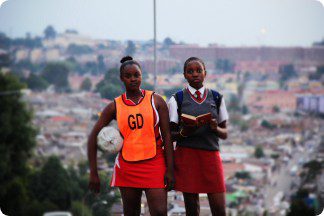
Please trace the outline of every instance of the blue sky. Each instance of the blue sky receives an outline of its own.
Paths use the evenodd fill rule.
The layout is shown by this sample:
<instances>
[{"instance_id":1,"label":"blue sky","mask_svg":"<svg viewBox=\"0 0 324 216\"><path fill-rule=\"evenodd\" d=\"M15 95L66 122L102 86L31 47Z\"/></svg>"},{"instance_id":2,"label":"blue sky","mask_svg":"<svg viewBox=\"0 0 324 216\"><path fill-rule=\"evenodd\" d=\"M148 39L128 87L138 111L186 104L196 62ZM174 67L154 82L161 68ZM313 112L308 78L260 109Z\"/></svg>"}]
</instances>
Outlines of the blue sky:
<instances>
[{"instance_id":1,"label":"blue sky","mask_svg":"<svg viewBox=\"0 0 324 216\"><path fill-rule=\"evenodd\" d=\"M318 2L313 0L197 0L157 0L157 30L158 40L162 41L166 37L170 37L177 42L181 41L203 45L214 43L229 46L256 46L260 45L277 46L309 46L315 41L321 41L324 37L324 7ZM62 32L69 28L76 29L82 34L95 38L121 40L147 40L153 38L153 0L139 0L135 1L127 0L30 0L7 0L0 9L0 30L10 36L15 37L25 36L27 31L34 35L41 35L45 27L51 23L57 31Z\"/></svg>"}]
</instances>

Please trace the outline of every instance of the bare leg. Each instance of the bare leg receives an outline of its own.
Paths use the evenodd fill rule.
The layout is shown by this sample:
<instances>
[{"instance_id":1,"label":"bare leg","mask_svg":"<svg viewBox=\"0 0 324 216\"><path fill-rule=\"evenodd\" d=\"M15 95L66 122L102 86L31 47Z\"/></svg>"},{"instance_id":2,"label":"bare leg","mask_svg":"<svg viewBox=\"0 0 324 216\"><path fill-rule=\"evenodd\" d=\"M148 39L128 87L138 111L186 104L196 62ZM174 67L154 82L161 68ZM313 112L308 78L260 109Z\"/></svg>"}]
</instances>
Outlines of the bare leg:
<instances>
[{"instance_id":1,"label":"bare leg","mask_svg":"<svg viewBox=\"0 0 324 216\"><path fill-rule=\"evenodd\" d=\"M167 191L164 189L145 189L145 191L149 208L150 214L152 216L167 216Z\"/></svg>"},{"instance_id":2,"label":"bare leg","mask_svg":"<svg viewBox=\"0 0 324 216\"><path fill-rule=\"evenodd\" d=\"M139 216L141 211L141 203L142 189L137 188L119 187L119 189L121 193L122 198L124 215L127 216Z\"/></svg>"},{"instance_id":3,"label":"bare leg","mask_svg":"<svg viewBox=\"0 0 324 216\"><path fill-rule=\"evenodd\" d=\"M226 208L225 197L225 193L208 193L208 196L210 208L213 216L225 216L226 214Z\"/></svg>"},{"instance_id":4,"label":"bare leg","mask_svg":"<svg viewBox=\"0 0 324 216\"><path fill-rule=\"evenodd\" d=\"M200 212L199 194L195 193L186 193L184 192L183 194L185 203L186 215L189 216L199 216Z\"/></svg>"}]
</instances>

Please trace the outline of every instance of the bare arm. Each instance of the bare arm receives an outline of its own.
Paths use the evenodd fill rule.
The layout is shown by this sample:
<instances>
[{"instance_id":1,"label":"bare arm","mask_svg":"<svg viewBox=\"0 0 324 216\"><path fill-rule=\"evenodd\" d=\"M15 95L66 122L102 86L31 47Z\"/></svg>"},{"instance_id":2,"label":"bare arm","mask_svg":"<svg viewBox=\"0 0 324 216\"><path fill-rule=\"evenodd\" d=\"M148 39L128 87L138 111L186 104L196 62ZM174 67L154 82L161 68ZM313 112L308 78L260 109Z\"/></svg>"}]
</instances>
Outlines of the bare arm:
<instances>
[{"instance_id":1,"label":"bare arm","mask_svg":"<svg viewBox=\"0 0 324 216\"><path fill-rule=\"evenodd\" d=\"M162 137L164 144L165 152L167 168L166 178L168 190L172 190L174 182L173 171L173 145L171 141L171 135L169 125L169 114L166 102L163 99L160 95L154 94L154 101L159 115L160 123L159 121L161 132Z\"/></svg>"},{"instance_id":2,"label":"bare arm","mask_svg":"<svg viewBox=\"0 0 324 216\"><path fill-rule=\"evenodd\" d=\"M170 122L170 127L171 131L172 141L177 141L181 139L181 136L179 132L179 126L178 124L174 122Z\"/></svg>"},{"instance_id":3,"label":"bare arm","mask_svg":"<svg viewBox=\"0 0 324 216\"><path fill-rule=\"evenodd\" d=\"M114 119L116 115L116 110L114 102L110 103L110 105L109 103L103 111L99 119L94 126L89 136L88 141L88 157L90 168L90 176L89 189L95 192L99 192L100 190L100 182L97 169L97 136L101 129L110 123L112 119Z\"/></svg>"},{"instance_id":4,"label":"bare arm","mask_svg":"<svg viewBox=\"0 0 324 216\"><path fill-rule=\"evenodd\" d=\"M225 139L223 140L227 139L228 135L227 125L227 121L224 121L219 124L218 125L216 119L212 119L211 123L210 124L211 128L217 135L220 139Z\"/></svg>"}]
</instances>

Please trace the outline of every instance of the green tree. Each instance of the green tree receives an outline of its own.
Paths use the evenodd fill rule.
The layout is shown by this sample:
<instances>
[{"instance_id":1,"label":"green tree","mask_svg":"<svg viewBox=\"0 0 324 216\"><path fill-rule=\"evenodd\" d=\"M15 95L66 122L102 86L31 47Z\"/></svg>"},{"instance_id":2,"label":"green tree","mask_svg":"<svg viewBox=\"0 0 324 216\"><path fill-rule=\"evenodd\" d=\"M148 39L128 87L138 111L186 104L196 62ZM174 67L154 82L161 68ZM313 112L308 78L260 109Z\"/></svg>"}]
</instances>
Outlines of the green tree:
<instances>
[{"instance_id":1,"label":"green tree","mask_svg":"<svg viewBox=\"0 0 324 216\"><path fill-rule=\"evenodd\" d=\"M106 65L105 64L103 55L98 55L97 59L98 65L98 69L100 74L103 74L104 73L106 69Z\"/></svg>"},{"instance_id":2,"label":"green tree","mask_svg":"<svg viewBox=\"0 0 324 216\"><path fill-rule=\"evenodd\" d=\"M0 32L0 49L2 49L6 50L10 47L11 43L11 39L8 37L7 37L5 33Z\"/></svg>"},{"instance_id":3,"label":"green tree","mask_svg":"<svg viewBox=\"0 0 324 216\"><path fill-rule=\"evenodd\" d=\"M154 86L149 83L142 80L141 87L143 89L149 90L153 91L154 90Z\"/></svg>"},{"instance_id":4,"label":"green tree","mask_svg":"<svg viewBox=\"0 0 324 216\"><path fill-rule=\"evenodd\" d=\"M36 195L39 200L48 200L58 206L62 210L68 210L71 205L71 184L70 179L67 172L63 167L60 161L57 157L51 156L43 167L40 173L40 177L42 192Z\"/></svg>"},{"instance_id":5,"label":"green tree","mask_svg":"<svg viewBox=\"0 0 324 216\"><path fill-rule=\"evenodd\" d=\"M71 211L73 215L74 216L92 216L91 210L81 202L80 201L76 201L72 203Z\"/></svg>"},{"instance_id":6,"label":"green tree","mask_svg":"<svg viewBox=\"0 0 324 216\"><path fill-rule=\"evenodd\" d=\"M85 78L81 84L80 89L86 91L90 91L92 87L92 85L91 81L88 77L86 78Z\"/></svg>"},{"instance_id":7,"label":"green tree","mask_svg":"<svg viewBox=\"0 0 324 216\"><path fill-rule=\"evenodd\" d=\"M54 85L56 90L60 92L68 91L69 89L68 77L69 73L69 69L65 64L61 63L50 63L46 65L42 72L42 77L49 83Z\"/></svg>"},{"instance_id":8,"label":"green tree","mask_svg":"<svg viewBox=\"0 0 324 216\"><path fill-rule=\"evenodd\" d=\"M164 95L168 98L172 98L170 97L178 91L182 89L182 87L180 86L178 87L174 87L169 89L165 89L164 91Z\"/></svg>"},{"instance_id":9,"label":"green tree","mask_svg":"<svg viewBox=\"0 0 324 216\"><path fill-rule=\"evenodd\" d=\"M293 65L291 64L287 65L283 65L279 67L279 72L280 80L279 80L281 88L282 87L284 87L286 81L287 81L295 77L297 77L297 74Z\"/></svg>"},{"instance_id":10,"label":"green tree","mask_svg":"<svg viewBox=\"0 0 324 216\"><path fill-rule=\"evenodd\" d=\"M127 43L127 46L125 50L125 55L133 56L134 55L136 51L136 47L133 41L129 40Z\"/></svg>"},{"instance_id":11,"label":"green tree","mask_svg":"<svg viewBox=\"0 0 324 216\"><path fill-rule=\"evenodd\" d=\"M308 182L314 180L319 173L320 173L321 169L321 163L315 160L311 160L313 161L309 161L302 166L308 170L305 173L305 182Z\"/></svg>"},{"instance_id":12,"label":"green tree","mask_svg":"<svg viewBox=\"0 0 324 216\"><path fill-rule=\"evenodd\" d=\"M270 158L277 159L278 159L280 155L276 153L272 153L270 156L272 157Z\"/></svg>"},{"instance_id":13,"label":"green tree","mask_svg":"<svg viewBox=\"0 0 324 216\"><path fill-rule=\"evenodd\" d=\"M215 68L222 73L228 73L233 72L234 68L234 66L235 66L233 62L228 59L217 59L215 63Z\"/></svg>"},{"instance_id":14,"label":"green tree","mask_svg":"<svg viewBox=\"0 0 324 216\"><path fill-rule=\"evenodd\" d=\"M241 121L240 124L240 131L243 132L247 131L249 128L249 123L246 121Z\"/></svg>"},{"instance_id":15,"label":"green tree","mask_svg":"<svg viewBox=\"0 0 324 216\"><path fill-rule=\"evenodd\" d=\"M266 120L262 120L261 125L263 127L269 129L274 129L276 126L275 125L270 123L270 122Z\"/></svg>"},{"instance_id":16,"label":"green tree","mask_svg":"<svg viewBox=\"0 0 324 216\"><path fill-rule=\"evenodd\" d=\"M313 45L314 46L324 46L324 37L322 40L318 42L314 42Z\"/></svg>"},{"instance_id":17,"label":"green tree","mask_svg":"<svg viewBox=\"0 0 324 216\"><path fill-rule=\"evenodd\" d=\"M167 49L171 46L175 44L176 44L170 37L166 37L163 42L163 49Z\"/></svg>"},{"instance_id":18,"label":"green tree","mask_svg":"<svg viewBox=\"0 0 324 216\"><path fill-rule=\"evenodd\" d=\"M119 70L116 68L112 68L107 71L103 80L99 82L96 86L96 90L95 91L100 93L101 97L104 98L112 99L118 96L124 91L123 87L123 83L120 81L119 74Z\"/></svg>"},{"instance_id":19,"label":"green tree","mask_svg":"<svg viewBox=\"0 0 324 216\"><path fill-rule=\"evenodd\" d=\"M70 44L67 49L67 53L73 55L77 55L88 54L93 52L92 48L88 47L90 46L84 45Z\"/></svg>"},{"instance_id":20,"label":"green tree","mask_svg":"<svg viewBox=\"0 0 324 216\"><path fill-rule=\"evenodd\" d=\"M53 26L50 25L46 27L44 31L44 35L45 39L55 39L57 34Z\"/></svg>"},{"instance_id":21,"label":"green tree","mask_svg":"<svg viewBox=\"0 0 324 216\"><path fill-rule=\"evenodd\" d=\"M0 70L2 67L6 67L10 66L11 62L11 60L9 54L5 53L0 53Z\"/></svg>"},{"instance_id":22,"label":"green tree","mask_svg":"<svg viewBox=\"0 0 324 216\"><path fill-rule=\"evenodd\" d=\"M102 191L102 193L98 196L94 197L90 197L89 202L94 216L102 216L107 215L107 213L111 211L110 210L112 206L116 201L120 200L120 195L117 190L113 190L109 187L107 187L106 183L103 181L101 181L101 186L100 191ZM99 173L100 179L108 179L108 183L110 180L110 176L109 176L105 173Z\"/></svg>"},{"instance_id":23,"label":"green tree","mask_svg":"<svg viewBox=\"0 0 324 216\"><path fill-rule=\"evenodd\" d=\"M243 115L249 114L249 110L247 106L245 105L243 105L241 111Z\"/></svg>"},{"instance_id":24,"label":"green tree","mask_svg":"<svg viewBox=\"0 0 324 216\"><path fill-rule=\"evenodd\" d=\"M94 75L98 75L99 73L98 69L98 65L97 62L91 61L87 62L86 63L83 67L82 65L81 72L82 70L84 75L85 74L90 73Z\"/></svg>"},{"instance_id":25,"label":"green tree","mask_svg":"<svg viewBox=\"0 0 324 216\"><path fill-rule=\"evenodd\" d=\"M102 98L106 98L111 100L123 93L123 90L122 86L119 86L109 82L104 82L103 84L99 86L100 83L98 83L97 93L98 92L99 92Z\"/></svg>"},{"instance_id":26,"label":"green tree","mask_svg":"<svg viewBox=\"0 0 324 216\"><path fill-rule=\"evenodd\" d=\"M31 125L32 115L30 111L26 108L26 104L22 101L20 91L24 86L17 78L10 74L5 75L0 72L0 123L0 159L0 201L2 211L7 215L23 215L23 213L27 199L25 187L25 179L28 173L27 161L31 154L32 149L35 145L36 130Z\"/></svg>"},{"instance_id":27,"label":"green tree","mask_svg":"<svg viewBox=\"0 0 324 216\"><path fill-rule=\"evenodd\" d=\"M320 66L318 66L315 73L309 74L309 79L311 80L315 80L317 81L322 80L322 79L324 75L324 65Z\"/></svg>"},{"instance_id":28,"label":"green tree","mask_svg":"<svg viewBox=\"0 0 324 216\"><path fill-rule=\"evenodd\" d=\"M275 105L275 107L274 105L272 109L274 113L279 113L280 111L280 107L277 105Z\"/></svg>"},{"instance_id":29,"label":"green tree","mask_svg":"<svg viewBox=\"0 0 324 216\"><path fill-rule=\"evenodd\" d=\"M251 176L249 172L245 171L240 171L235 173L235 177L239 179L251 179Z\"/></svg>"},{"instance_id":30,"label":"green tree","mask_svg":"<svg viewBox=\"0 0 324 216\"><path fill-rule=\"evenodd\" d=\"M35 91L40 91L45 90L48 86L49 85L47 81L43 78L40 76L33 74L31 74L26 80L26 81L28 88L29 88Z\"/></svg>"},{"instance_id":31,"label":"green tree","mask_svg":"<svg viewBox=\"0 0 324 216\"><path fill-rule=\"evenodd\" d=\"M255 150L254 155L256 158L261 158L265 156L264 151L263 153L263 148L260 146L256 146Z\"/></svg>"},{"instance_id":32,"label":"green tree","mask_svg":"<svg viewBox=\"0 0 324 216\"><path fill-rule=\"evenodd\" d=\"M315 216L315 209L311 207L307 206L307 205L305 202L309 195L309 193L307 190L303 189L299 189L296 194L292 199L289 211L288 210L287 216L307 216Z\"/></svg>"},{"instance_id":33,"label":"green tree","mask_svg":"<svg viewBox=\"0 0 324 216\"><path fill-rule=\"evenodd\" d=\"M228 110L233 111L240 111L240 100L238 96L234 94L231 94L229 98L229 103L227 107L228 107Z\"/></svg>"}]
</instances>

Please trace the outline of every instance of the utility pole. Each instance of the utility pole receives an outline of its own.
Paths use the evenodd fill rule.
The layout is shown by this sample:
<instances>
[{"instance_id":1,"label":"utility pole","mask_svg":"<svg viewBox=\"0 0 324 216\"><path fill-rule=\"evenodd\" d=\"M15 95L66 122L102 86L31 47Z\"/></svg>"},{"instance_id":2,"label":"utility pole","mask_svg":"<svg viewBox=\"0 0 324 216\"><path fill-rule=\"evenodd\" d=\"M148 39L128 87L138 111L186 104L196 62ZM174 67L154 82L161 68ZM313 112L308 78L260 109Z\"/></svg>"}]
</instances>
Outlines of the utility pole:
<instances>
[{"instance_id":1,"label":"utility pole","mask_svg":"<svg viewBox=\"0 0 324 216\"><path fill-rule=\"evenodd\" d=\"M157 61L156 44L156 0L153 0L153 5L154 9L153 7L154 13L154 90L156 90L157 86Z\"/></svg>"}]
</instances>

